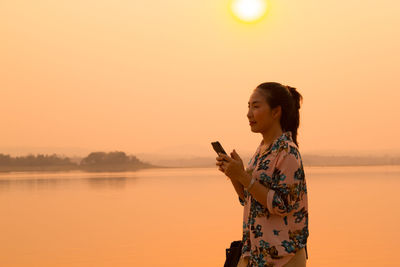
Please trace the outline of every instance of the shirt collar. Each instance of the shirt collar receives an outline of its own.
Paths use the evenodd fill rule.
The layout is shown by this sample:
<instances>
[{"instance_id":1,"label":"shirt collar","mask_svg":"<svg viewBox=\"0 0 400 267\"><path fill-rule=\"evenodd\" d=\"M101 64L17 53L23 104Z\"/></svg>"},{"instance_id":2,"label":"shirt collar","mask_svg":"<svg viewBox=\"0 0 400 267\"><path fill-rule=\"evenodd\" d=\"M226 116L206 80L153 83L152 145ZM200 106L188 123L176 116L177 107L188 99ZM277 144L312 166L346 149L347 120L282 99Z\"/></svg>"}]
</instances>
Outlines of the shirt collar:
<instances>
[{"instance_id":1,"label":"shirt collar","mask_svg":"<svg viewBox=\"0 0 400 267\"><path fill-rule=\"evenodd\" d=\"M272 142L268 148L267 148L263 154L268 152L270 150L274 151L278 149L282 141L293 141L292 138L292 133L291 131L287 131L285 132L284 132ZM259 148L263 143L263 139L262 139L259 145Z\"/></svg>"}]
</instances>

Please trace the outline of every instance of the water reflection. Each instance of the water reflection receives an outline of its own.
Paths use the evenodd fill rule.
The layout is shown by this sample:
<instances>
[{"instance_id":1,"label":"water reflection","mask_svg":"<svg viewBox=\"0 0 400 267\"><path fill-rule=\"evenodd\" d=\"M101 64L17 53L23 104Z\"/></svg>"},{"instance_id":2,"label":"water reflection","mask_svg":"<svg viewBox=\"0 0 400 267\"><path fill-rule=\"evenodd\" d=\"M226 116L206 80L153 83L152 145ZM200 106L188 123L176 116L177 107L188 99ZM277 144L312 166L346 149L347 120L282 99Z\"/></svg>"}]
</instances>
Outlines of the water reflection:
<instances>
[{"instance_id":1,"label":"water reflection","mask_svg":"<svg viewBox=\"0 0 400 267\"><path fill-rule=\"evenodd\" d=\"M232 240L240 240L242 233L243 208L239 203L230 182L214 168L181 169L145 170L137 172L101 173L19 173L0 175L0 229L5 229L0 236L0 266L15 267L29 266L52 267L80 267L139 266L144 267L161 266L165 267L188 266L194 267L207 266L222 266L225 259L225 250ZM305 168L309 196L310 230L308 267L371 267L375 266L394 267L399 265L396 255L400 233L397 228L400 223L398 189L400 185L400 167L381 166L377 167L347 167ZM207 246L207 257L199 257L199 252Z\"/></svg>"},{"instance_id":2,"label":"water reflection","mask_svg":"<svg viewBox=\"0 0 400 267\"><path fill-rule=\"evenodd\" d=\"M91 178L83 179L89 186L90 187L94 189L100 189L105 188L110 189L122 189L126 187L128 183L130 183L135 182L137 178L135 177L114 177L110 178L102 177L97 177L95 178Z\"/></svg>"},{"instance_id":3,"label":"water reflection","mask_svg":"<svg viewBox=\"0 0 400 267\"><path fill-rule=\"evenodd\" d=\"M58 177L44 178L40 178L34 177L30 178L4 179L0 179L0 191L27 190L45 190L64 189L74 187L78 187L86 184L89 188L96 189L106 188L109 189L123 189L129 184L136 182L137 177L131 175L124 175L109 177L84 177L62 178Z\"/></svg>"}]
</instances>

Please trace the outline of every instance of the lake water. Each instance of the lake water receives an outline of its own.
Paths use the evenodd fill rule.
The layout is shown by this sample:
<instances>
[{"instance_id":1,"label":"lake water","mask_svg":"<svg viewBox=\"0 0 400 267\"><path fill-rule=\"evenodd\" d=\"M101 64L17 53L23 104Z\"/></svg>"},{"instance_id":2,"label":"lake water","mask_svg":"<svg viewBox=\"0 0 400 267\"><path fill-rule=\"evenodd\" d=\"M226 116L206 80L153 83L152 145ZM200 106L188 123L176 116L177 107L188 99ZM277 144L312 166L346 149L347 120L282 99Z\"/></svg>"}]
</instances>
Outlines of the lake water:
<instances>
[{"instance_id":1,"label":"lake water","mask_svg":"<svg viewBox=\"0 0 400 267\"><path fill-rule=\"evenodd\" d=\"M127 266L204 267L222 267L225 260L225 250L233 240L241 239L243 209L231 183L217 168L185 168L181 169L151 169L135 172L94 174L81 172L43 173L0 173L0 267L33 266L123 267ZM353 267L400 266L398 254L400 235L400 166L366 166L362 167L305 167L309 206L308 267Z\"/></svg>"}]
</instances>

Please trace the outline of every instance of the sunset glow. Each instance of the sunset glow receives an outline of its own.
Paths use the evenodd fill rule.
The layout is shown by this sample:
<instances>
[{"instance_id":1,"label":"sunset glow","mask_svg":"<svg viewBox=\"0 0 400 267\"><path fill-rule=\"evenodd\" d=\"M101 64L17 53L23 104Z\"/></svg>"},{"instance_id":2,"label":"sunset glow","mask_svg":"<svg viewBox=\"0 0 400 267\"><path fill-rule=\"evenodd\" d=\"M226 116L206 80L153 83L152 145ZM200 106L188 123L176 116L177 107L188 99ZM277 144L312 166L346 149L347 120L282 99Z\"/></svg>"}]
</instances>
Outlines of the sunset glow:
<instances>
[{"instance_id":1,"label":"sunset glow","mask_svg":"<svg viewBox=\"0 0 400 267\"><path fill-rule=\"evenodd\" d=\"M233 0L230 6L231 10L235 17L244 22L254 22L262 18L265 14L267 10L267 4L266 0Z\"/></svg>"}]
</instances>

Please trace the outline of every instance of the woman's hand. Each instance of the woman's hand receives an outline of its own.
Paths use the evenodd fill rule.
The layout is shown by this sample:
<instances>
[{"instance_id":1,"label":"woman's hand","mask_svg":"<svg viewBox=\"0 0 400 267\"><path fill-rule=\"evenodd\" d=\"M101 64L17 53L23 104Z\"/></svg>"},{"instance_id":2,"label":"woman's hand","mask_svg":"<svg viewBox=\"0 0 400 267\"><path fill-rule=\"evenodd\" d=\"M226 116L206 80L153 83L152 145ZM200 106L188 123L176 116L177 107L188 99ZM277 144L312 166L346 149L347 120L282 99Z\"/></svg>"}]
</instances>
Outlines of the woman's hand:
<instances>
[{"instance_id":1,"label":"woman's hand","mask_svg":"<svg viewBox=\"0 0 400 267\"><path fill-rule=\"evenodd\" d=\"M219 157L216 157L217 161L216 165L219 166L219 170L225 173L225 175L232 179L239 180L242 184L243 177L244 177L246 173L244 167L243 161L242 160L235 150L234 149L232 153L231 151L231 157L221 153L218 153Z\"/></svg>"}]
</instances>

